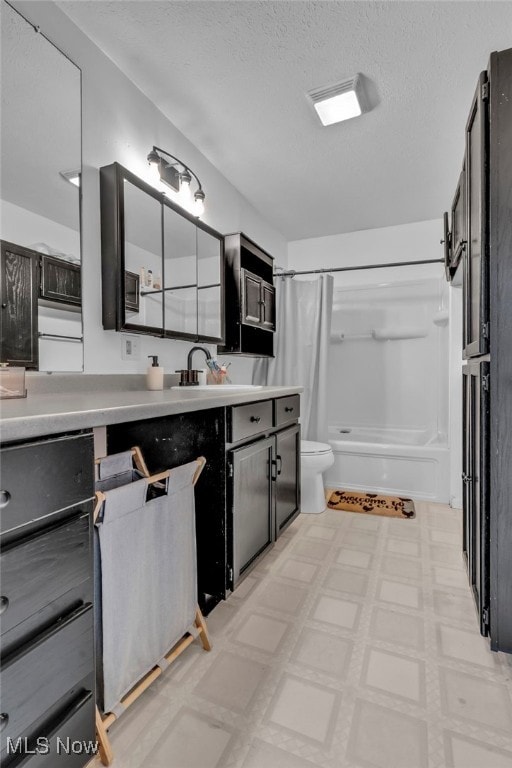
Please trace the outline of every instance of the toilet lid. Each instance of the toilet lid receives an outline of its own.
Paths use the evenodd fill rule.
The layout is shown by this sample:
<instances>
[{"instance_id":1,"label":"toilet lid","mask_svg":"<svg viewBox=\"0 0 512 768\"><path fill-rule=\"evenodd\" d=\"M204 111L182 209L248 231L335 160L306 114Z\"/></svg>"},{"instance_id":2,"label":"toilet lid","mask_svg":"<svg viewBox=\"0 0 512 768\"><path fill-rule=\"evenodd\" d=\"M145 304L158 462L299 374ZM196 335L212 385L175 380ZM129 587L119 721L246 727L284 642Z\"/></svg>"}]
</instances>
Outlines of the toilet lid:
<instances>
[{"instance_id":1,"label":"toilet lid","mask_svg":"<svg viewBox=\"0 0 512 768\"><path fill-rule=\"evenodd\" d=\"M311 441L301 441L301 454L321 454L331 452L332 448L329 444Z\"/></svg>"}]
</instances>

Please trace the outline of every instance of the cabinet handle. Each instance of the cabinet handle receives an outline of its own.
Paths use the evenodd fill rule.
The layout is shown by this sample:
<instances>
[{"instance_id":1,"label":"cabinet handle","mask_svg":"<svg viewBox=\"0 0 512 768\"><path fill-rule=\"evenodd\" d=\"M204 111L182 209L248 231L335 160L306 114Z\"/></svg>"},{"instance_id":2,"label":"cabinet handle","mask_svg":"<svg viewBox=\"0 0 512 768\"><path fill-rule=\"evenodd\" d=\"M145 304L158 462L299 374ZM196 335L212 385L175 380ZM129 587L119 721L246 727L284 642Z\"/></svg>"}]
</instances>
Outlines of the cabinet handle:
<instances>
[{"instance_id":1,"label":"cabinet handle","mask_svg":"<svg viewBox=\"0 0 512 768\"><path fill-rule=\"evenodd\" d=\"M6 507L10 500L11 496L11 495L8 491L4 490L0 490L0 508L2 508Z\"/></svg>"},{"instance_id":2,"label":"cabinet handle","mask_svg":"<svg viewBox=\"0 0 512 768\"><path fill-rule=\"evenodd\" d=\"M0 716L0 732L4 730L4 729L7 725L9 721L9 715L6 713L1 713Z\"/></svg>"},{"instance_id":3,"label":"cabinet handle","mask_svg":"<svg viewBox=\"0 0 512 768\"><path fill-rule=\"evenodd\" d=\"M294 409L294 407L290 406L285 406L285 412L292 413Z\"/></svg>"},{"instance_id":4,"label":"cabinet handle","mask_svg":"<svg viewBox=\"0 0 512 768\"><path fill-rule=\"evenodd\" d=\"M281 475L282 467L282 458L280 455L276 455L276 462L277 476Z\"/></svg>"},{"instance_id":5,"label":"cabinet handle","mask_svg":"<svg viewBox=\"0 0 512 768\"><path fill-rule=\"evenodd\" d=\"M5 596L1 595L3 596L0 596L0 615L4 613L7 609L9 605L9 599Z\"/></svg>"},{"instance_id":6,"label":"cabinet handle","mask_svg":"<svg viewBox=\"0 0 512 768\"><path fill-rule=\"evenodd\" d=\"M257 416L251 416L250 419L250 421L254 423L258 423L261 421L261 417Z\"/></svg>"}]
</instances>

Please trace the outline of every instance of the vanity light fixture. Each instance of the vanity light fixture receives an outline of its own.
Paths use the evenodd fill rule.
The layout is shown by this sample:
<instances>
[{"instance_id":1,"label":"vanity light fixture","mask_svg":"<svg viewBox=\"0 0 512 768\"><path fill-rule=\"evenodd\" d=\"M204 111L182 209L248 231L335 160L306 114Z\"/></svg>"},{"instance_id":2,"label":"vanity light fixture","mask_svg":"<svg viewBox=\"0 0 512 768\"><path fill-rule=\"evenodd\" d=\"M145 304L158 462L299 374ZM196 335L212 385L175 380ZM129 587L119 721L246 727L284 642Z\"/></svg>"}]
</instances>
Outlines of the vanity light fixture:
<instances>
[{"instance_id":1,"label":"vanity light fixture","mask_svg":"<svg viewBox=\"0 0 512 768\"><path fill-rule=\"evenodd\" d=\"M367 108L363 85L362 77L358 74L351 78L333 85L313 90L308 93L323 125L325 126L353 118L362 114Z\"/></svg>"},{"instance_id":2,"label":"vanity light fixture","mask_svg":"<svg viewBox=\"0 0 512 768\"><path fill-rule=\"evenodd\" d=\"M81 174L79 170L72 171L59 171L60 175L67 181L77 187L80 187Z\"/></svg>"},{"instance_id":3,"label":"vanity light fixture","mask_svg":"<svg viewBox=\"0 0 512 768\"><path fill-rule=\"evenodd\" d=\"M147 157L148 163L156 167L158 171L160 180L176 193L176 201L185 208L192 211L195 216L199 217L203 214L205 195L198 177L188 166L176 157L158 147L154 146ZM194 180L197 187L192 196L191 184ZM165 159L162 155L170 158L171 162Z\"/></svg>"}]
</instances>

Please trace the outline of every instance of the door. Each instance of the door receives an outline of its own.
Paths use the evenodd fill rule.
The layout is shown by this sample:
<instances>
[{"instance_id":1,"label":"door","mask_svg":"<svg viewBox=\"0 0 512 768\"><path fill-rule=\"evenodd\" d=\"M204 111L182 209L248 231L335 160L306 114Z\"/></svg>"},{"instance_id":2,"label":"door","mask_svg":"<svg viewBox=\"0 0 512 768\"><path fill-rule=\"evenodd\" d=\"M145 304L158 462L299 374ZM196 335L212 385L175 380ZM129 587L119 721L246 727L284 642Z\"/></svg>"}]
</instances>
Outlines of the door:
<instances>
[{"instance_id":1,"label":"door","mask_svg":"<svg viewBox=\"0 0 512 768\"><path fill-rule=\"evenodd\" d=\"M236 586L244 572L249 568L260 554L272 544L274 527L272 463L274 456L274 437L257 441L247 446L228 452L228 471L232 476L230 488L232 515L233 549L232 556L233 568L232 589Z\"/></svg>"},{"instance_id":2,"label":"door","mask_svg":"<svg viewBox=\"0 0 512 768\"><path fill-rule=\"evenodd\" d=\"M2 241L1 248L0 281L1 305L0 328L0 362L23 366L29 369L37 369L39 361L38 346L38 326L39 254L29 249Z\"/></svg>"},{"instance_id":3,"label":"door","mask_svg":"<svg viewBox=\"0 0 512 768\"><path fill-rule=\"evenodd\" d=\"M486 354L489 350L488 248L488 203L487 199L488 157L488 91L487 72L482 72L472 104L466 130L466 222L467 244L463 254L464 262L464 334L463 345L465 358Z\"/></svg>"},{"instance_id":4,"label":"door","mask_svg":"<svg viewBox=\"0 0 512 768\"><path fill-rule=\"evenodd\" d=\"M242 288L242 323L246 325L260 326L261 322L261 278L246 270L241 270Z\"/></svg>"},{"instance_id":5,"label":"door","mask_svg":"<svg viewBox=\"0 0 512 768\"><path fill-rule=\"evenodd\" d=\"M295 425L280 432L276 436L275 477L276 539L291 522L296 518L300 511L300 425Z\"/></svg>"},{"instance_id":6,"label":"door","mask_svg":"<svg viewBox=\"0 0 512 768\"><path fill-rule=\"evenodd\" d=\"M443 213L443 239L441 243L444 247L444 264L446 280L450 282L452 278L451 264L452 260L451 239L452 236L450 230L449 214L446 212Z\"/></svg>"},{"instance_id":7,"label":"door","mask_svg":"<svg viewBox=\"0 0 512 768\"><path fill-rule=\"evenodd\" d=\"M463 548L470 582L480 618L480 627L482 635L487 635L489 627L489 473L488 463L489 425L489 362L471 362L463 370L464 390L463 437Z\"/></svg>"},{"instance_id":8,"label":"door","mask_svg":"<svg viewBox=\"0 0 512 768\"><path fill-rule=\"evenodd\" d=\"M465 198L465 160L453 200L451 212L451 222L452 226L451 237L451 256L450 263L452 276L453 275L462 257L466 244L467 239L466 235Z\"/></svg>"},{"instance_id":9,"label":"door","mask_svg":"<svg viewBox=\"0 0 512 768\"><path fill-rule=\"evenodd\" d=\"M274 286L266 282L262 282L261 287L261 324L264 329L271 331L275 331L275 290Z\"/></svg>"}]
</instances>

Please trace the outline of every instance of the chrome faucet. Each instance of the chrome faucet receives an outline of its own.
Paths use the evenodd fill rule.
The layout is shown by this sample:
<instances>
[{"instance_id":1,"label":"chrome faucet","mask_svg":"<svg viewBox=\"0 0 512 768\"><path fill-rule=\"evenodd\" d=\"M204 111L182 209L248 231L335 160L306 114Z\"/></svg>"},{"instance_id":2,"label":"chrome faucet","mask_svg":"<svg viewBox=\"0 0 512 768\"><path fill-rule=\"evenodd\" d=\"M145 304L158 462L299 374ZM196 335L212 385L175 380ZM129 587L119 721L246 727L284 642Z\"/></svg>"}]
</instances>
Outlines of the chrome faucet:
<instances>
[{"instance_id":1,"label":"chrome faucet","mask_svg":"<svg viewBox=\"0 0 512 768\"><path fill-rule=\"evenodd\" d=\"M192 371L192 363L193 353L196 351L202 351L205 355L207 361L212 360L212 356L210 352L207 348L200 346L195 346L191 348L188 354L187 361L187 367L188 371Z\"/></svg>"}]
</instances>

